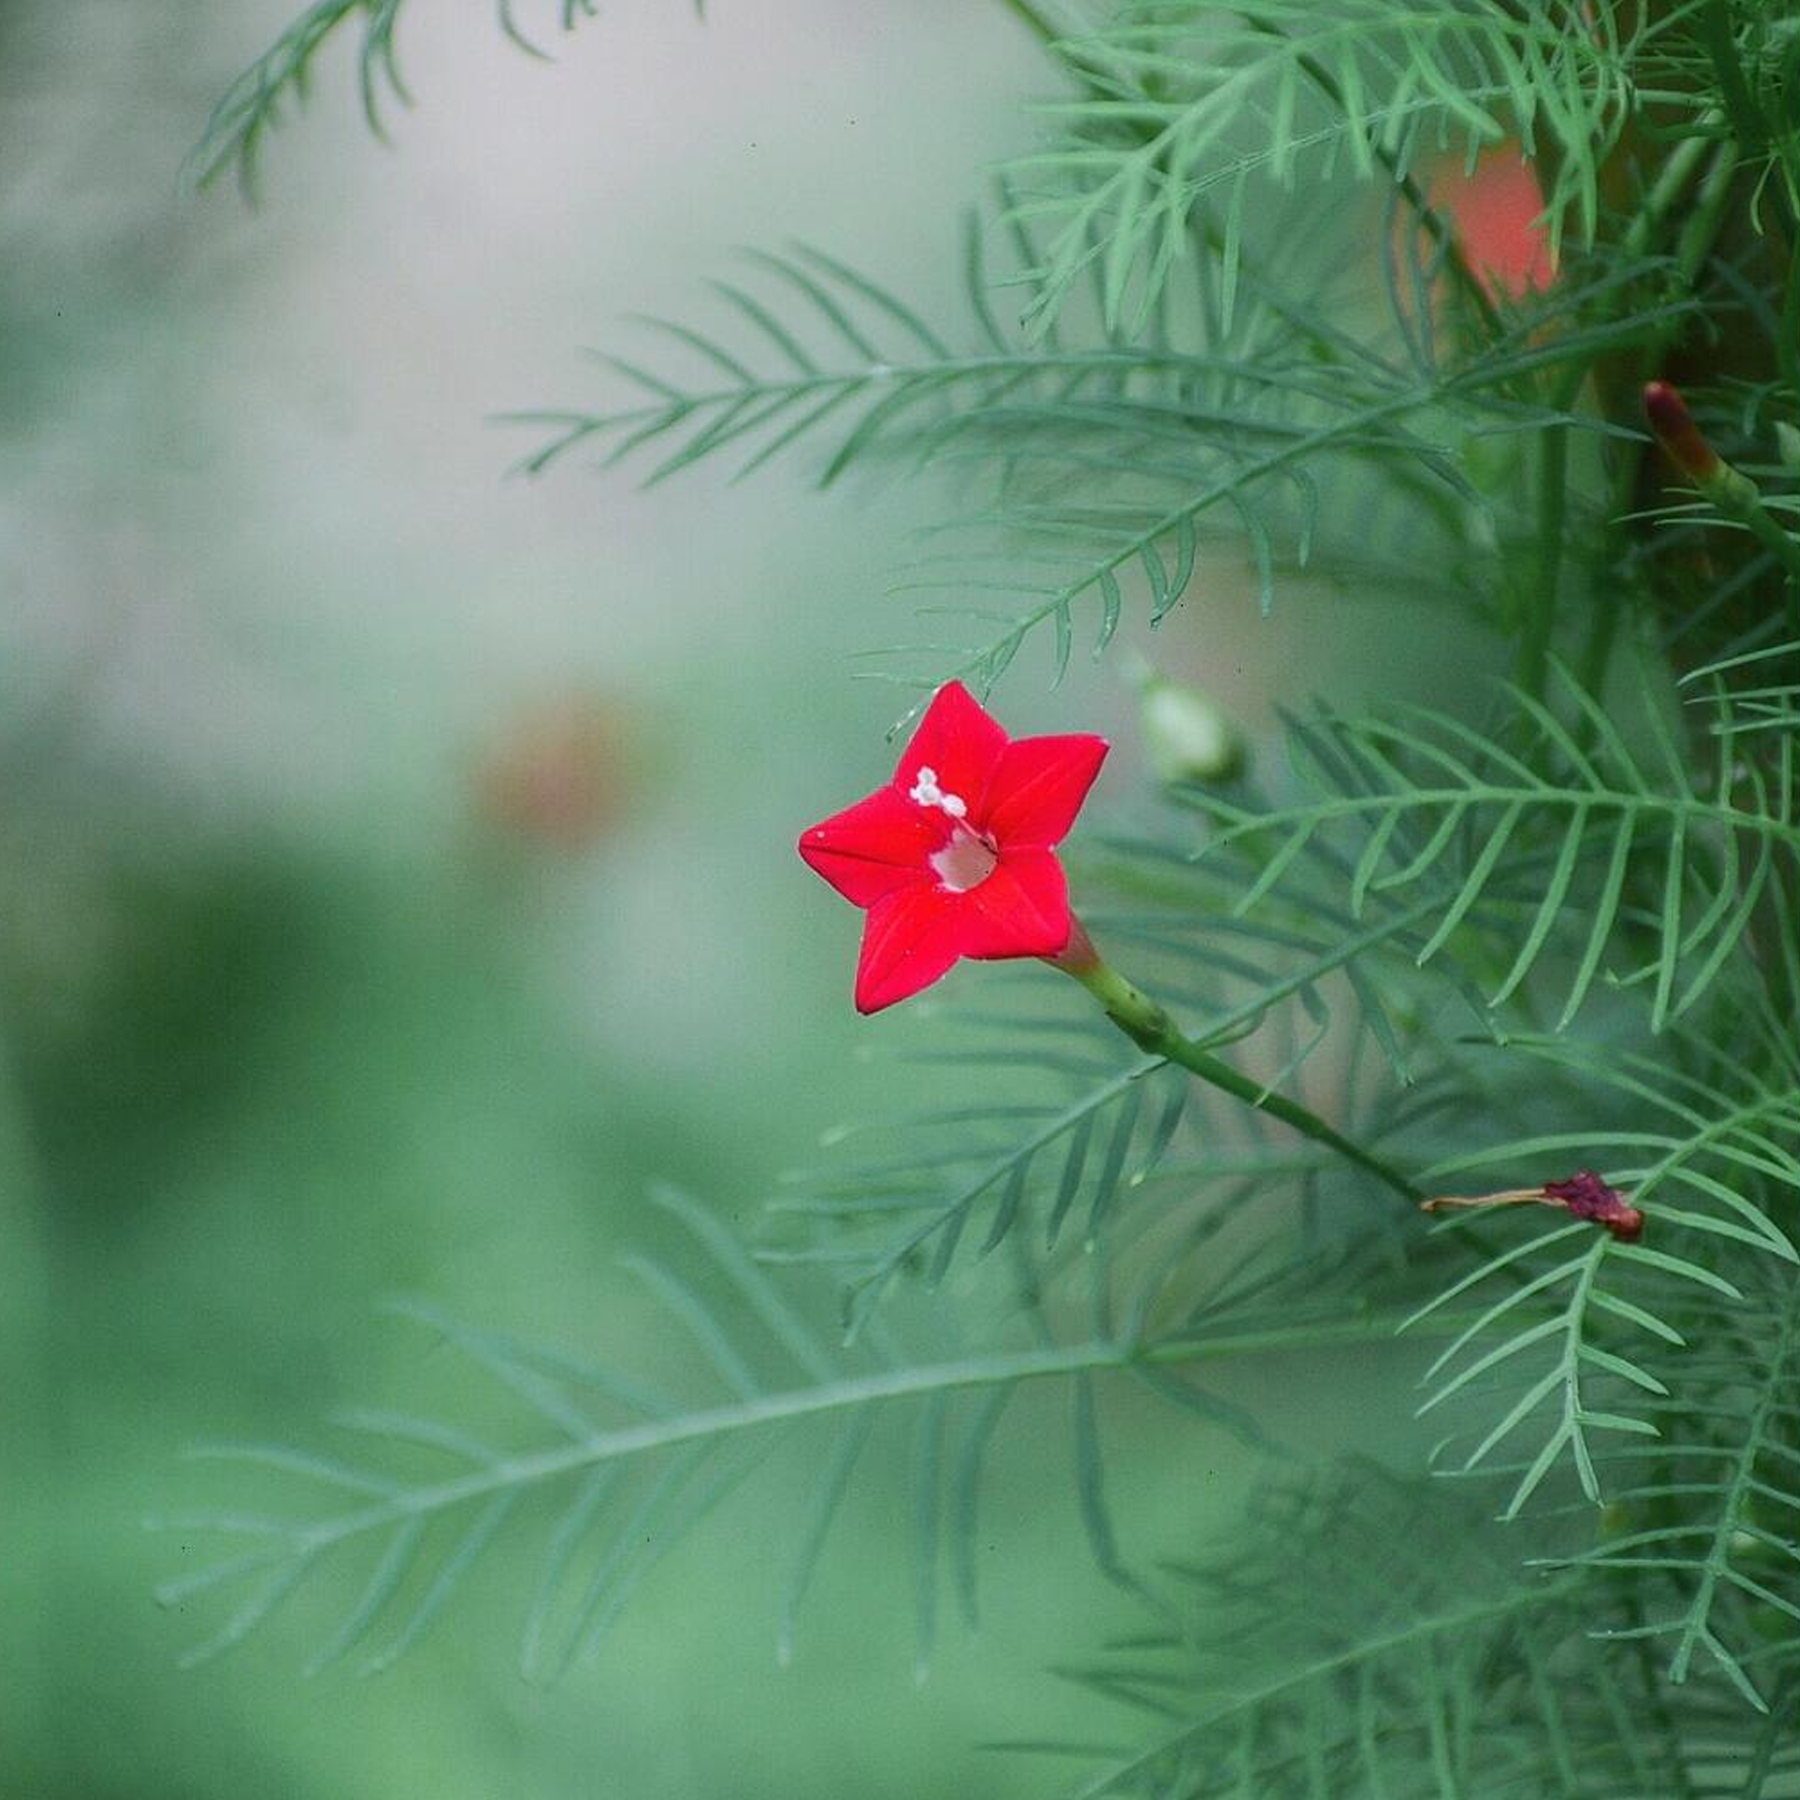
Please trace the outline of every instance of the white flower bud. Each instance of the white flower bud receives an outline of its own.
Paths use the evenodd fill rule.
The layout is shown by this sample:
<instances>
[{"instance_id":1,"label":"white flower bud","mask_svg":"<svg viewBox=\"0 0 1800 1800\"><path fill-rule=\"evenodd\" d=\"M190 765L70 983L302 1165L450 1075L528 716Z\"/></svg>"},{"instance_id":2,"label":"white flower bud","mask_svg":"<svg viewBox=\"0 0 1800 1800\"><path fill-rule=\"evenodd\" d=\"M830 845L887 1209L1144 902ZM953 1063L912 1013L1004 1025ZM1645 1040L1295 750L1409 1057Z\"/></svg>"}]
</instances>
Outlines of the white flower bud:
<instances>
[{"instance_id":1,"label":"white flower bud","mask_svg":"<svg viewBox=\"0 0 1800 1800\"><path fill-rule=\"evenodd\" d=\"M1172 682L1150 671L1140 685L1140 715L1149 761L1156 775L1166 783L1227 781L1242 772L1246 753L1240 735L1223 711L1199 689Z\"/></svg>"}]
</instances>

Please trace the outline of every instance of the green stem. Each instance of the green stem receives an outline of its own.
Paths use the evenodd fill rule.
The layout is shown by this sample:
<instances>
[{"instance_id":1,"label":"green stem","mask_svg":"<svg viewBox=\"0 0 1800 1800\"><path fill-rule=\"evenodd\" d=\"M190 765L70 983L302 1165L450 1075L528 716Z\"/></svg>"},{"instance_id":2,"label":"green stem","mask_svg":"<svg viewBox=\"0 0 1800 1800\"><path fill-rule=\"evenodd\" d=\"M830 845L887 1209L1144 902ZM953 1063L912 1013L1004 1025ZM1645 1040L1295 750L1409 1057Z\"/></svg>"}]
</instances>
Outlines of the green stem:
<instances>
[{"instance_id":1,"label":"green stem","mask_svg":"<svg viewBox=\"0 0 1800 1800\"><path fill-rule=\"evenodd\" d=\"M1114 1024L1145 1051L1184 1068L1204 1082L1277 1119L1377 1179L1409 1203L1417 1205L1424 1197L1422 1191L1385 1161L1343 1135L1312 1111L1277 1093L1273 1093L1179 1032L1165 1010L1096 955L1078 926L1076 941L1053 965L1068 974L1091 993Z\"/></svg>"},{"instance_id":2,"label":"green stem","mask_svg":"<svg viewBox=\"0 0 1800 1800\"><path fill-rule=\"evenodd\" d=\"M1023 23L1029 31L1045 45L1054 44L1063 34L1028 0L1002 0L1002 5Z\"/></svg>"},{"instance_id":3,"label":"green stem","mask_svg":"<svg viewBox=\"0 0 1800 1800\"><path fill-rule=\"evenodd\" d=\"M1621 240L1621 247L1626 258L1642 256L1648 251L1654 234L1674 208L1716 141L1708 135L1699 134L1684 139L1671 150L1643 203ZM1698 122L1702 128L1722 123L1722 115L1710 111Z\"/></svg>"},{"instance_id":4,"label":"green stem","mask_svg":"<svg viewBox=\"0 0 1800 1800\"><path fill-rule=\"evenodd\" d=\"M1800 634L1800 539L1783 527L1763 506L1761 491L1751 479L1721 460L1715 473L1695 484L1720 515L1743 526L1774 556L1785 574L1784 584L1790 628Z\"/></svg>"},{"instance_id":5,"label":"green stem","mask_svg":"<svg viewBox=\"0 0 1800 1800\"><path fill-rule=\"evenodd\" d=\"M1752 480L1730 465L1720 462L1718 474L1696 485L1722 515L1743 525L1773 554L1791 578L1800 577L1800 540L1784 528L1764 507L1760 490Z\"/></svg>"},{"instance_id":6,"label":"green stem","mask_svg":"<svg viewBox=\"0 0 1800 1800\"><path fill-rule=\"evenodd\" d=\"M1797 232L1790 256L1784 292L1777 353L1782 380L1792 398L1800 395L1800 232Z\"/></svg>"},{"instance_id":7,"label":"green stem","mask_svg":"<svg viewBox=\"0 0 1800 1800\"><path fill-rule=\"evenodd\" d=\"M1530 598L1519 656L1519 687L1539 700L1543 696L1550 644L1556 618L1567 513L1568 427L1552 426L1543 433L1541 453L1536 591Z\"/></svg>"},{"instance_id":8,"label":"green stem","mask_svg":"<svg viewBox=\"0 0 1800 1800\"><path fill-rule=\"evenodd\" d=\"M1539 698L1554 627L1567 518L1568 428L1558 426L1546 431L1540 468L1540 510L1535 592L1527 597L1526 627L1519 658L1519 685ZM1621 244L1628 258L1645 255L1660 224L1676 209L1699 173L1711 139L1700 136L1682 142L1671 154ZM1677 260L1685 279L1691 284L1714 241L1738 152L1735 143L1718 144L1680 237ZM1578 674L1585 689L1598 697L1617 630L1619 598L1609 580L1596 583L1595 609L1582 650ZM1604 531L1612 531L1611 521L1628 510L1642 449L1621 451L1621 465ZM1577 363L1552 390L1552 405L1564 411L1574 406L1590 370ZM1591 726L1585 718L1577 724L1578 741L1585 746ZM1602 547L1597 566L1604 569L1608 560Z\"/></svg>"},{"instance_id":9,"label":"green stem","mask_svg":"<svg viewBox=\"0 0 1800 1800\"><path fill-rule=\"evenodd\" d=\"M1584 689L1599 699L1616 640L1623 599L1619 584L1612 579L1613 545L1622 518L1629 513L1646 444L1634 443L1620 447L1601 538L1591 561L1593 608L1577 673ZM1705 130L1675 146L1620 245L1626 257L1644 256L1664 220L1678 207L1700 170L1711 136ZM1717 144L1711 165L1679 238L1677 260L1685 281L1693 283L1717 235L1737 154L1735 142ZM1670 326L1662 331L1653 347L1641 353L1627 388L1661 365L1663 351L1678 327ZM1576 724L1576 741L1584 750L1592 739L1593 723L1585 714ZM1724 116L1712 111L1701 122L1706 127L1722 125Z\"/></svg>"},{"instance_id":10,"label":"green stem","mask_svg":"<svg viewBox=\"0 0 1800 1800\"><path fill-rule=\"evenodd\" d=\"M1706 0L1697 18L1698 33L1706 47L1735 134L1749 157L1759 154L1767 142L1767 127L1746 80L1732 25L1729 0Z\"/></svg>"}]
</instances>

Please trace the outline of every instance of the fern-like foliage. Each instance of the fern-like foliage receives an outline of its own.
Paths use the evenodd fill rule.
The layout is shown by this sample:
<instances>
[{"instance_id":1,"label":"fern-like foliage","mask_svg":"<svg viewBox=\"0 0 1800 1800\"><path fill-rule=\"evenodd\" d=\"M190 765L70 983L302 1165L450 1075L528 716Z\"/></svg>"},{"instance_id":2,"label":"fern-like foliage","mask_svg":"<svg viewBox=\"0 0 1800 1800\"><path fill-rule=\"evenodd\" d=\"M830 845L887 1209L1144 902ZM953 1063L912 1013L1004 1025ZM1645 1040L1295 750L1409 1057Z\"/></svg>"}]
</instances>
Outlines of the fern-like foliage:
<instances>
[{"instance_id":1,"label":"fern-like foliage","mask_svg":"<svg viewBox=\"0 0 1800 1800\"><path fill-rule=\"evenodd\" d=\"M708 458L735 457L734 480L793 447L824 448L819 484L828 487L851 466L904 441L915 444L968 409L977 411L1014 391L1056 383L1074 390L1118 376L1117 359L1102 351L1065 357L1021 351L1007 341L990 314L984 316L986 342L959 354L918 310L867 275L813 248L802 246L785 253L751 252L748 259L773 286L767 295L733 280L712 284L725 309L726 328L654 318L639 321L686 363L648 367L643 359L606 354L600 360L634 389L635 403L605 412L529 411L510 415L513 422L552 434L521 465L534 475L577 448L598 449L604 467L633 458L645 463L648 485ZM977 238L970 237L970 293L986 305Z\"/></svg>"},{"instance_id":2,"label":"fern-like foliage","mask_svg":"<svg viewBox=\"0 0 1800 1800\"><path fill-rule=\"evenodd\" d=\"M1441 1050L1422 1041L1421 1027L1452 1001L1464 1026L1496 1034L1496 1013L1459 958L1430 951L1466 876L1454 857L1411 884L1356 888L1357 857L1325 832L1314 832L1301 850L1274 869L1255 832L1212 836L1198 857L1171 831L1119 842L1120 859L1096 869L1096 880L1135 897L1155 895L1159 908L1096 912L1097 926L1141 956L1183 971L1177 990L1191 1007L1190 1035L1207 1044L1230 1044L1270 1027L1304 1036L1274 1063L1283 1081L1311 1059L1341 1017L1354 1028L1351 1055L1373 1045L1400 1089L1430 1079ZM1498 858L1480 895L1462 915L1465 926L1501 929L1540 896L1554 856L1522 843ZM1267 816L1277 808L1251 808L1244 794L1209 794L1195 788L1174 796L1178 805L1245 818Z\"/></svg>"},{"instance_id":3,"label":"fern-like foliage","mask_svg":"<svg viewBox=\"0 0 1800 1800\"><path fill-rule=\"evenodd\" d=\"M985 1072L979 1097L882 1122L882 1128L848 1140L862 1151L810 1172L773 1209L782 1231L764 1255L782 1261L833 1266L845 1286L847 1326L859 1330L900 1275L915 1270L933 1288L942 1282L963 1247L978 1258L990 1255L1020 1228L1053 1253L1067 1232L1081 1245L1092 1247L1114 1212L1155 1176L1173 1149L1192 1093L1190 1078L1155 1059L1120 1055L1097 1034L1077 1026L1067 1034L1034 1033L1023 1042L984 1045L968 1054ZM1273 1179L1296 1164L1260 1147L1226 1160L1220 1169ZM992 1078L1024 1072L1043 1077L1011 1098ZM1199 1179L1199 1168L1181 1163L1184 1179ZM871 1138L886 1145L885 1155L869 1155Z\"/></svg>"},{"instance_id":4,"label":"fern-like foliage","mask_svg":"<svg viewBox=\"0 0 1800 1800\"><path fill-rule=\"evenodd\" d=\"M289 107L304 104L320 55L356 25L362 35L356 49L357 79L364 117L375 136L385 137L384 106L412 99L400 74L395 35L407 0L315 0L238 76L218 102L189 160L190 176L202 188L233 168L246 192L254 189L262 145ZM520 48L539 58L545 53L519 26L514 0L496 0L498 21L504 34ZM595 0L557 0L555 9L565 32L597 11Z\"/></svg>"},{"instance_id":5,"label":"fern-like foliage","mask_svg":"<svg viewBox=\"0 0 1800 1800\"><path fill-rule=\"evenodd\" d=\"M1011 1748L1083 1760L1094 1771L1063 1791L1076 1800L1148 1795L1310 1800L1323 1795L1383 1795L1395 1800L1553 1795L1600 1800L1619 1795L1772 1796L1794 1792L1800 1748L1742 1709L1699 1703L1678 1722L1656 1705L1654 1683L1635 1660L1585 1638L1618 1615L1618 1591L1579 1567L1539 1579L1519 1570L1509 1538L1479 1511L1441 1490L1402 1482L1367 1463L1323 1480L1274 1482L1209 1558L1170 1565L1176 1617L1192 1622L1192 1636L1154 1627L1100 1659L1062 1670L1070 1681L1151 1721L1139 1742L1108 1748L1053 1739L1022 1740Z\"/></svg>"},{"instance_id":6,"label":"fern-like foliage","mask_svg":"<svg viewBox=\"0 0 1800 1800\"><path fill-rule=\"evenodd\" d=\"M1681 677L1680 686L1697 690L1688 697L1688 705L1707 709L1715 715L1706 726L1715 737L1763 732L1790 734L1800 729L1800 640L1744 653L1694 670Z\"/></svg>"},{"instance_id":7,"label":"fern-like foliage","mask_svg":"<svg viewBox=\"0 0 1800 1800\"><path fill-rule=\"evenodd\" d=\"M1523 990L1574 926L1579 948L1555 973L1558 1028L1575 1018L1599 973L1635 939L1645 946L1640 959L1610 969L1617 982L1650 986L1653 1030L1689 1012L1733 964L1776 870L1800 868L1800 830L1793 821L1794 744L1780 741L1772 770L1740 757L1739 728L1728 711L1717 720L1715 764L1705 782L1694 779L1659 710L1646 708L1647 751L1634 751L1609 713L1565 671L1558 670L1568 720L1518 687L1504 689L1516 726L1503 733L1482 732L1443 712L1409 707L1393 718L1326 719L1295 728L1291 739L1302 776L1325 797L1262 812L1203 795L1195 801L1217 827L1212 845L1246 843L1259 855L1263 871L1237 902L1247 912L1320 835L1339 834L1350 868L1349 911L1360 918L1371 894L1402 894L1450 869L1443 907L1417 957L1422 964L1444 949L1484 897L1491 897L1510 851L1535 847L1549 858L1538 894L1520 913L1517 947L1491 977L1490 1003L1498 1007Z\"/></svg>"},{"instance_id":8,"label":"fern-like foliage","mask_svg":"<svg viewBox=\"0 0 1800 1800\"><path fill-rule=\"evenodd\" d=\"M1216 290L1202 296L1203 331L1133 343L1117 333L1078 349L1054 333L1034 343L996 318L978 230L970 230L966 260L969 327L961 339L868 275L811 249L754 257L768 284L719 283L722 324L645 320L673 357L602 357L633 393L607 410L537 410L511 416L550 435L522 464L535 474L578 448L596 448L604 465L635 461L651 483L715 459L741 478L782 453L812 453L822 486L885 457L952 474L981 500L931 532L892 590L921 597L938 637L868 653L899 666L884 678L924 690L953 675L989 693L1029 640L1046 636L1057 681L1083 638L1098 655L1112 640L1134 593L1154 626L1187 594L1211 534L1228 531L1247 541L1264 610L1272 606L1278 568L1306 561L1321 530L1319 487L1325 475L1378 457L1401 465L1417 489L1414 525L1436 518L1459 536L1488 505L1463 473L1463 447L1473 434L1606 429L1545 395L1555 372L1647 340L1682 309L1657 258L1594 271L1517 310L1476 356L1446 360L1424 339L1397 355L1345 336L1324 306L1302 307L1246 276L1256 300L1225 321ZM1496 594L1476 589L1474 603L1492 609Z\"/></svg>"},{"instance_id":9,"label":"fern-like foliage","mask_svg":"<svg viewBox=\"0 0 1800 1800\"><path fill-rule=\"evenodd\" d=\"M1576 1560L1603 1567L1655 1569L1675 1591L1676 1610L1624 1635L1675 1639L1669 1678L1683 1681L1700 1649L1759 1707L1766 1699L1746 1665L1769 1661L1756 1644L1731 1643L1713 1615L1730 1593L1799 1619L1800 1544L1779 1510L1794 1488L1794 1307L1800 1303L1800 1255L1793 1246L1791 1197L1800 1181L1800 1055L1775 1037L1776 1075L1690 1041L1681 1047L1687 1067L1558 1039L1514 1041L1509 1047L1588 1096L1583 1127L1449 1157L1427 1176L1437 1181L1479 1172L1505 1179L1595 1156L1647 1217L1643 1242L1623 1243L1580 1223L1520 1226L1517 1241L1478 1262L1416 1316L1508 1283L1430 1364L1425 1411L1477 1406L1482 1422L1440 1447L1449 1466L1466 1475L1487 1468L1510 1484L1505 1514L1516 1517L1560 1466L1571 1467L1588 1502L1612 1502L1608 1535ZM1748 1564L1787 1564L1773 1575L1736 1567L1740 1554Z\"/></svg>"},{"instance_id":10,"label":"fern-like foliage","mask_svg":"<svg viewBox=\"0 0 1800 1800\"><path fill-rule=\"evenodd\" d=\"M1098 1392L1102 1379L1127 1376L1211 1427L1257 1435L1239 1408L1183 1376L1183 1367L1323 1343L1378 1342L1393 1326L1384 1318L1332 1319L1269 1303L1267 1286L1223 1273L1180 1311L1121 1305L1099 1287L1073 1323L1044 1305L1033 1256L1022 1251L1011 1267L1010 1330L979 1351L918 1355L884 1322L863 1333L854 1351L835 1347L714 1217L682 1194L658 1195L737 1306L728 1314L680 1269L643 1256L629 1257L675 1331L685 1334L711 1369L715 1393L695 1403L621 1371L454 1321L429 1308L405 1308L502 1387L534 1428L531 1442L491 1443L453 1421L384 1410L346 1414L343 1427L384 1446L379 1454L351 1459L275 1444L220 1444L197 1453L260 1473L290 1495L290 1513L207 1512L154 1521L188 1537L247 1540L248 1547L166 1582L158 1597L182 1609L220 1591L241 1595L215 1632L187 1655L199 1663L239 1643L329 1565L362 1565L361 1585L308 1666L318 1670L361 1649L365 1669L385 1668L420 1638L498 1537L537 1527L543 1540L538 1579L522 1628L520 1663L527 1677L548 1681L591 1653L653 1567L788 1439L804 1436L815 1472L778 1631L779 1653L791 1653L799 1610L870 1435L888 1420L913 1434L919 1656L929 1658L945 1585L973 1621L982 1469L1009 1400L1031 1386L1060 1385L1068 1398L1072 1489L1087 1544L1102 1573L1133 1588L1108 1508ZM437 1461L439 1470L396 1469L409 1454Z\"/></svg>"},{"instance_id":11,"label":"fern-like foliage","mask_svg":"<svg viewBox=\"0 0 1800 1800\"><path fill-rule=\"evenodd\" d=\"M1565 0L1519 8L1452 0L1358 0L1323 8L1292 0L1261 0L1234 8L1157 1L1124 7L1105 29L1056 46L1081 95L1041 107L1057 131L1051 147L1013 163L1017 218L1049 229L1044 259L1032 270L1032 316L1040 325L1056 315L1089 270L1097 271L1101 307L1109 327L1142 328L1176 263L1192 251L1195 209L1211 208L1230 307L1250 211L1267 183L1284 190L1347 170L1405 181L1426 157L1457 144L1469 155L1516 136L1527 154L1554 145L1556 176L1545 198L1553 243L1572 214L1579 234L1592 235L1599 207L1599 169L1634 106L1628 66L1637 46L1622 37L1619 9L1594 10Z\"/></svg>"},{"instance_id":12,"label":"fern-like foliage","mask_svg":"<svg viewBox=\"0 0 1800 1800\"><path fill-rule=\"evenodd\" d=\"M1643 1621L1609 1628L1610 1640L1653 1643L1667 1649L1667 1679L1675 1685L1716 1668L1756 1708L1776 1714L1800 1656L1800 1539L1794 1520L1800 1509L1800 1283L1787 1270L1779 1283L1745 1274L1751 1291L1728 1311L1688 1303L1674 1312L1684 1331L1711 1351L1681 1365L1678 1392L1660 1407L1670 1428L1656 1444L1622 1454L1608 1472L1616 1494L1612 1529L1590 1549L1566 1560L1642 1581L1648 1597Z\"/></svg>"},{"instance_id":13,"label":"fern-like foliage","mask_svg":"<svg viewBox=\"0 0 1800 1800\"><path fill-rule=\"evenodd\" d=\"M1160 624L1188 592L1203 553L1218 559L1227 533L1247 548L1262 611L1272 610L1279 571L1307 565L1321 539L1320 486L1333 474L1375 458L1394 464L1420 493L1414 528L1443 508L1457 531L1480 502L1461 468L1461 446L1471 432L1585 425L1533 391L1537 375L1598 337L1624 343L1645 329L1649 315L1635 312L1545 343L1523 321L1481 357L1456 366L1402 361L1337 343L1327 320L1308 314L1268 317L1244 341L1171 372L1174 377L1044 406L1012 397L960 422L956 443L937 453L995 471L994 504L949 524L940 535L947 549L909 569L902 591L932 594L934 617L969 621L960 641L894 645L871 654L904 661L895 678L923 688L951 674L990 692L1030 640L1047 637L1053 681L1066 674L1075 644L1085 639L1097 655L1112 641L1128 597L1137 594L1150 625ZM954 598L981 593L978 606Z\"/></svg>"},{"instance_id":14,"label":"fern-like foliage","mask_svg":"<svg viewBox=\"0 0 1800 1800\"><path fill-rule=\"evenodd\" d=\"M1759 231L1784 215L1792 219L1800 207L1800 132L1791 105L1795 55L1791 23L1780 10L1740 0L1707 0L1706 4L1676 8L1638 43L1636 77L1643 95L1681 95L1686 106L1706 108L1694 122L1697 132L1726 141L1733 165L1742 171L1754 199L1749 214Z\"/></svg>"}]
</instances>

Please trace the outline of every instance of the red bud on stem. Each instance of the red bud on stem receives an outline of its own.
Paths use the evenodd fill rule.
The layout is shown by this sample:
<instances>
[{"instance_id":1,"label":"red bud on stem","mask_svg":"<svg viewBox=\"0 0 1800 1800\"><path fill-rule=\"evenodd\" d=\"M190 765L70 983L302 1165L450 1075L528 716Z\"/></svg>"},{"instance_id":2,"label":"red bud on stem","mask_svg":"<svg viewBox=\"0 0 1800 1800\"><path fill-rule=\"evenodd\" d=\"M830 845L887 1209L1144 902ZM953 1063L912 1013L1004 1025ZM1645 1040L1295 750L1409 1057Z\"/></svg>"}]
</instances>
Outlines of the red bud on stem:
<instances>
[{"instance_id":1,"label":"red bud on stem","mask_svg":"<svg viewBox=\"0 0 1800 1800\"><path fill-rule=\"evenodd\" d=\"M1723 468L1721 460L1698 428L1680 391L1671 383L1659 380L1647 383L1643 395L1645 412L1662 448L1685 476L1703 489L1717 480Z\"/></svg>"},{"instance_id":2,"label":"red bud on stem","mask_svg":"<svg viewBox=\"0 0 1800 1800\"><path fill-rule=\"evenodd\" d=\"M1695 423L1683 396L1673 384L1659 380L1648 383L1643 392L1644 409L1658 441L1673 463L1723 517L1747 529L1779 563L1786 575L1790 617L1800 626L1800 536L1766 509L1756 483L1720 457Z\"/></svg>"}]
</instances>

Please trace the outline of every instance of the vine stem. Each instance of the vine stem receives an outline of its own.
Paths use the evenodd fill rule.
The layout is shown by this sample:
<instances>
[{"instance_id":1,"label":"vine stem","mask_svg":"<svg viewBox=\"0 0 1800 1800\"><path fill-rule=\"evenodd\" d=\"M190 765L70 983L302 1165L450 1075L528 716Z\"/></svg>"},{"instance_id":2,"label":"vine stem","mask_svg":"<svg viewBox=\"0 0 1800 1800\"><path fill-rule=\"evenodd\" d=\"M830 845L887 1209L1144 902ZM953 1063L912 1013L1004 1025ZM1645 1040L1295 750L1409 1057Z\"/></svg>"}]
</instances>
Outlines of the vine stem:
<instances>
[{"instance_id":1,"label":"vine stem","mask_svg":"<svg viewBox=\"0 0 1800 1800\"><path fill-rule=\"evenodd\" d=\"M1540 470L1540 511L1536 567L1537 584L1520 654L1520 686L1539 697L1552 636L1567 512L1567 427L1553 427L1546 433ZM1679 205L1701 169L1711 138L1703 134L1683 141L1671 153L1621 243L1628 257L1645 256L1657 229ZM1736 145L1730 139L1718 144L1680 237L1677 260L1686 281L1692 283L1711 248L1738 154ZM1610 580L1596 583L1596 604L1577 672L1584 688L1598 697L1617 628L1619 603ZM1628 511L1642 452L1638 449L1622 451L1608 515L1609 524ZM1561 411L1574 407L1591 371L1578 363L1552 391L1552 405ZM1591 727L1584 718L1577 727L1577 741L1585 745ZM1722 126L1724 116L1713 111L1706 123Z\"/></svg>"},{"instance_id":2,"label":"vine stem","mask_svg":"<svg viewBox=\"0 0 1800 1800\"><path fill-rule=\"evenodd\" d=\"M1201 1081L1274 1118L1378 1180L1410 1204L1417 1205L1425 1198L1424 1192L1387 1162L1347 1137L1309 1109L1257 1083L1200 1044L1180 1033L1164 1008L1100 958L1080 921L1076 920L1068 948L1058 957L1044 959L1079 983L1096 999L1111 1022L1144 1051L1184 1068Z\"/></svg>"},{"instance_id":3,"label":"vine stem","mask_svg":"<svg viewBox=\"0 0 1800 1800\"><path fill-rule=\"evenodd\" d=\"M1677 246L1676 261L1684 280L1691 286L1710 252L1720 225L1738 155L1736 142L1715 136L1725 123L1725 115L1714 108L1703 117L1700 130L1674 147L1620 244L1625 255L1634 258L1647 254L1657 230L1685 198L1701 168L1709 144L1715 145L1712 161L1690 206ZM1583 688L1599 699L1616 638L1622 608L1618 582L1612 577L1613 541L1630 510L1646 445L1642 442L1618 447L1601 537L1590 559L1590 583L1594 604L1576 672ZM1636 359L1642 373L1652 373L1680 326L1666 324ZM1576 744L1585 749L1592 738L1593 724L1585 715L1576 725ZM1579 383L1565 404L1573 404Z\"/></svg>"},{"instance_id":4,"label":"vine stem","mask_svg":"<svg viewBox=\"0 0 1800 1800\"><path fill-rule=\"evenodd\" d=\"M1546 429L1541 446L1538 546L1535 572L1536 590L1528 613L1519 656L1519 686L1535 699L1543 699L1551 640L1556 620L1567 517L1568 427L1559 425Z\"/></svg>"}]
</instances>

